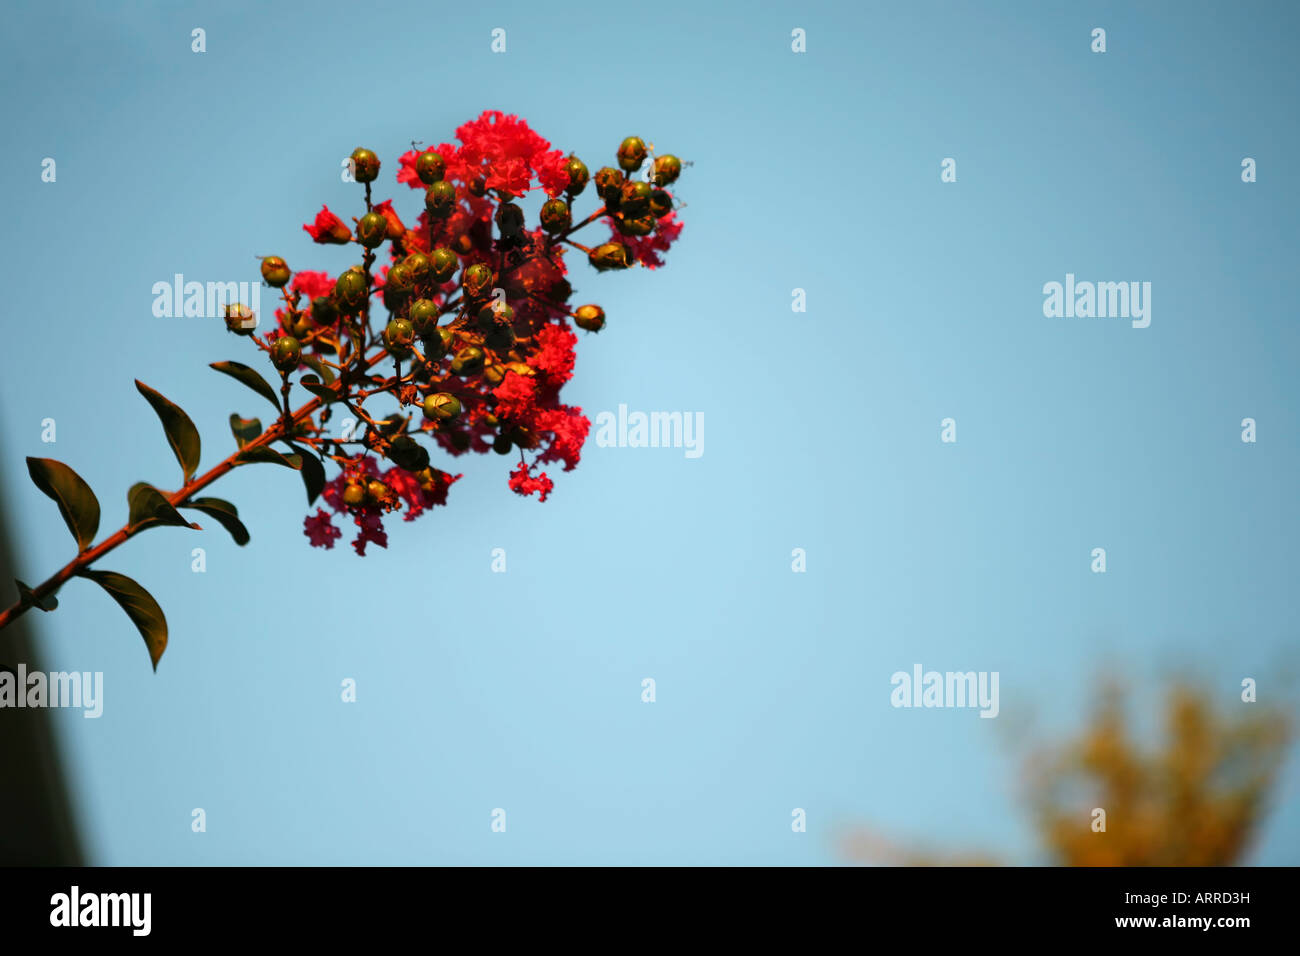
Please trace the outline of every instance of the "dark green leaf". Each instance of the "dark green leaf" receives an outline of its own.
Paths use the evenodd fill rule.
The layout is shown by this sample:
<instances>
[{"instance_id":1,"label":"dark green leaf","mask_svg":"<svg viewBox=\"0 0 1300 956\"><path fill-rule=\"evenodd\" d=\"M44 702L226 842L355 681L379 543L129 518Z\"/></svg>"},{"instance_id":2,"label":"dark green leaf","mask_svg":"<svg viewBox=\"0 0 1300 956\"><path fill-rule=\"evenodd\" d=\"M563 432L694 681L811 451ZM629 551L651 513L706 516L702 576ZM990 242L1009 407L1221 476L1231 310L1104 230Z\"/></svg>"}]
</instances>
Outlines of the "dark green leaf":
<instances>
[{"instance_id":1,"label":"dark green leaf","mask_svg":"<svg viewBox=\"0 0 1300 956\"><path fill-rule=\"evenodd\" d=\"M181 507L198 510L208 515L220 523L231 535L237 545L242 546L248 543L250 536L248 531L239 519L236 507L231 503L218 498L204 497L184 502Z\"/></svg>"},{"instance_id":2,"label":"dark green leaf","mask_svg":"<svg viewBox=\"0 0 1300 956\"><path fill-rule=\"evenodd\" d=\"M55 501L66 524L76 540L80 551L84 551L91 545L97 532L100 516L100 508L97 498L83 479L69 467L57 460L27 457L27 462L29 473L33 481L42 492Z\"/></svg>"},{"instance_id":3,"label":"dark green leaf","mask_svg":"<svg viewBox=\"0 0 1300 956\"><path fill-rule=\"evenodd\" d=\"M387 457L395 464L407 471L416 472L421 470L429 465L430 457L428 450L408 435L401 435L394 439L390 445Z\"/></svg>"},{"instance_id":4,"label":"dark green leaf","mask_svg":"<svg viewBox=\"0 0 1300 956\"><path fill-rule=\"evenodd\" d=\"M133 533L149 526L180 526L200 530L198 525L187 522L184 518L159 490L146 483L141 482L133 485L128 492L129 516L128 520L129 530Z\"/></svg>"},{"instance_id":5,"label":"dark green leaf","mask_svg":"<svg viewBox=\"0 0 1300 956\"><path fill-rule=\"evenodd\" d=\"M157 413L163 425L167 439L183 470L185 481L189 480L198 468L200 457L200 436L192 421L185 412L152 388L136 380L136 387Z\"/></svg>"},{"instance_id":6,"label":"dark green leaf","mask_svg":"<svg viewBox=\"0 0 1300 956\"><path fill-rule=\"evenodd\" d=\"M324 488L326 481L324 466L316 455L295 445L291 445L298 454L302 462L301 472L306 490L309 505L313 504Z\"/></svg>"},{"instance_id":7,"label":"dark green leaf","mask_svg":"<svg viewBox=\"0 0 1300 956\"><path fill-rule=\"evenodd\" d=\"M57 600L52 593L41 598L37 598L33 590L21 580L15 579L23 605L32 606L46 612L54 610L59 606Z\"/></svg>"},{"instance_id":8,"label":"dark green leaf","mask_svg":"<svg viewBox=\"0 0 1300 956\"><path fill-rule=\"evenodd\" d=\"M324 384L315 375L305 374L299 379L299 384L313 394L327 401L339 399L339 393L334 389Z\"/></svg>"},{"instance_id":9,"label":"dark green leaf","mask_svg":"<svg viewBox=\"0 0 1300 956\"><path fill-rule=\"evenodd\" d=\"M313 370L326 385L331 384L335 377L333 372L318 356L310 354L302 354L301 359L302 363L306 365Z\"/></svg>"},{"instance_id":10,"label":"dark green leaf","mask_svg":"<svg viewBox=\"0 0 1300 956\"><path fill-rule=\"evenodd\" d=\"M239 452L235 459L237 465L256 463L273 463L292 468L296 470L302 468L302 460L298 454L286 456L267 446L258 446Z\"/></svg>"},{"instance_id":11,"label":"dark green leaf","mask_svg":"<svg viewBox=\"0 0 1300 956\"><path fill-rule=\"evenodd\" d=\"M79 574L97 583L122 607L144 638L155 671L168 642L168 630L165 616L154 598L135 581L123 575L108 571L83 570Z\"/></svg>"},{"instance_id":12,"label":"dark green leaf","mask_svg":"<svg viewBox=\"0 0 1300 956\"><path fill-rule=\"evenodd\" d=\"M240 449L242 449L262 432L262 426L260 420L255 418L245 419L233 413L230 417L230 427Z\"/></svg>"},{"instance_id":13,"label":"dark green leaf","mask_svg":"<svg viewBox=\"0 0 1300 956\"><path fill-rule=\"evenodd\" d=\"M276 392L257 371L241 363L230 361L211 363L212 368L236 379L266 398L275 407L280 411L280 403Z\"/></svg>"}]
</instances>

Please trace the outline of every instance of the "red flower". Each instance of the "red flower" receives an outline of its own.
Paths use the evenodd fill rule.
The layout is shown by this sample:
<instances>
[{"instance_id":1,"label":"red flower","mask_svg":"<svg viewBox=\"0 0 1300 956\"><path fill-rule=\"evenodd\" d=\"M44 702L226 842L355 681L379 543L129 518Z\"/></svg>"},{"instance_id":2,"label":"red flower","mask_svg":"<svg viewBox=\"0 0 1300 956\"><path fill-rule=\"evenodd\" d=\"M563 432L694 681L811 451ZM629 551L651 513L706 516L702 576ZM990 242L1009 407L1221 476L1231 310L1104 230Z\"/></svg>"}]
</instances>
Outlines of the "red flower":
<instances>
[{"instance_id":1,"label":"red flower","mask_svg":"<svg viewBox=\"0 0 1300 956\"><path fill-rule=\"evenodd\" d=\"M576 356L574 351L577 341L577 336L568 326L558 323L552 323L541 327L536 336L538 351L528 359L528 364L544 377L550 386L557 389L572 377Z\"/></svg>"},{"instance_id":2,"label":"red flower","mask_svg":"<svg viewBox=\"0 0 1300 956\"><path fill-rule=\"evenodd\" d=\"M535 492L540 492L539 502L544 502L553 488L553 482L544 472L540 472L536 477L531 476L531 466L522 462L512 471L508 486L517 493L523 496L529 496Z\"/></svg>"},{"instance_id":3,"label":"red flower","mask_svg":"<svg viewBox=\"0 0 1300 956\"><path fill-rule=\"evenodd\" d=\"M389 240L400 238L405 234L406 228L392 207L392 200L390 199L374 205L372 211L381 213L385 218L387 225L386 235Z\"/></svg>"},{"instance_id":4,"label":"red flower","mask_svg":"<svg viewBox=\"0 0 1300 956\"><path fill-rule=\"evenodd\" d=\"M328 295L332 292L335 281L326 272L308 271L304 270L295 273L290 287L292 291L302 293L309 299Z\"/></svg>"},{"instance_id":5,"label":"red flower","mask_svg":"<svg viewBox=\"0 0 1300 956\"><path fill-rule=\"evenodd\" d=\"M359 556L364 556L368 543L373 543L382 548L387 548L387 536L383 526L381 515L377 511L358 514L355 522L360 530L357 537L353 540L352 545Z\"/></svg>"},{"instance_id":6,"label":"red flower","mask_svg":"<svg viewBox=\"0 0 1300 956\"><path fill-rule=\"evenodd\" d=\"M351 233L347 226L324 205L317 215L312 226L304 225L303 229L309 233L315 242L322 244L347 244L351 239Z\"/></svg>"},{"instance_id":7,"label":"red flower","mask_svg":"<svg viewBox=\"0 0 1300 956\"><path fill-rule=\"evenodd\" d=\"M315 516L309 516L304 519L304 531L312 546L332 549L335 540L341 537L341 532L333 525L331 516L322 509L318 508Z\"/></svg>"}]
</instances>

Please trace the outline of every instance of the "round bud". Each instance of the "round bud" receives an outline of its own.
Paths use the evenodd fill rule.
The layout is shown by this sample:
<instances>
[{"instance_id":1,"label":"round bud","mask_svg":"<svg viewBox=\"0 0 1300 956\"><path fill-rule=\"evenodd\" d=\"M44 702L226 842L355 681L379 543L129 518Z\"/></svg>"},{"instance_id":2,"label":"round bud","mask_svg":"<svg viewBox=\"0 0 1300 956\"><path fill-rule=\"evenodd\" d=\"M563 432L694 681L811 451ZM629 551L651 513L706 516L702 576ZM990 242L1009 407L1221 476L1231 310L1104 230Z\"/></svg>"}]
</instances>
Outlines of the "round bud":
<instances>
[{"instance_id":1,"label":"round bud","mask_svg":"<svg viewBox=\"0 0 1300 956\"><path fill-rule=\"evenodd\" d=\"M662 189L656 189L651 192L649 207L652 214L657 218L661 217L672 211L673 207L671 194Z\"/></svg>"},{"instance_id":2,"label":"round bud","mask_svg":"<svg viewBox=\"0 0 1300 956\"><path fill-rule=\"evenodd\" d=\"M433 250L429 257L431 266L431 273L434 280L439 284L443 284L452 278L459 264L457 256L451 249L444 247L438 247Z\"/></svg>"},{"instance_id":3,"label":"round bud","mask_svg":"<svg viewBox=\"0 0 1300 956\"><path fill-rule=\"evenodd\" d=\"M680 159L674 155L666 154L655 159L653 168L655 184L661 187L666 186L674 182L679 176L682 168Z\"/></svg>"},{"instance_id":4,"label":"round bud","mask_svg":"<svg viewBox=\"0 0 1300 956\"><path fill-rule=\"evenodd\" d=\"M461 414L462 409L461 402L452 394L445 392L439 392L426 397L423 403L423 412L426 418L438 422L453 420Z\"/></svg>"},{"instance_id":5,"label":"round bud","mask_svg":"<svg viewBox=\"0 0 1300 956\"><path fill-rule=\"evenodd\" d=\"M389 489L386 484L376 479L371 479L366 486L366 496L371 502L376 503L380 502L388 495Z\"/></svg>"},{"instance_id":6,"label":"round bud","mask_svg":"<svg viewBox=\"0 0 1300 956\"><path fill-rule=\"evenodd\" d=\"M411 322L398 318L390 321L385 328L383 338L387 351L395 357L404 357L410 353L415 340L415 330Z\"/></svg>"},{"instance_id":7,"label":"round bud","mask_svg":"<svg viewBox=\"0 0 1300 956\"><path fill-rule=\"evenodd\" d=\"M409 312L410 321L417 334L423 337L431 336L439 320L439 307L429 299L419 299L411 305Z\"/></svg>"},{"instance_id":8,"label":"round bud","mask_svg":"<svg viewBox=\"0 0 1300 956\"><path fill-rule=\"evenodd\" d=\"M485 345L496 353L506 353L515 346L516 338L512 327L507 322L498 322L492 326L485 336ZM504 378L504 369L501 373L501 377Z\"/></svg>"},{"instance_id":9,"label":"round bud","mask_svg":"<svg viewBox=\"0 0 1300 956\"><path fill-rule=\"evenodd\" d=\"M276 339L272 346L271 353L271 359L276 368L285 372L290 371L297 367L301 358L301 346L299 340L295 337L286 335Z\"/></svg>"},{"instance_id":10,"label":"round bud","mask_svg":"<svg viewBox=\"0 0 1300 956\"><path fill-rule=\"evenodd\" d=\"M631 172L637 170L642 166L647 154L646 145L641 138L633 136L624 139L620 145L617 153L619 165L622 169Z\"/></svg>"},{"instance_id":11,"label":"round bud","mask_svg":"<svg viewBox=\"0 0 1300 956\"><path fill-rule=\"evenodd\" d=\"M264 280L270 286L274 288L281 288L287 284L291 276L291 272L283 258L276 256L269 256L262 259L261 268L261 273Z\"/></svg>"},{"instance_id":12,"label":"round bud","mask_svg":"<svg viewBox=\"0 0 1300 956\"><path fill-rule=\"evenodd\" d=\"M569 178L569 184L566 191L572 196L580 195L587 186L590 176L587 166L575 156L570 155L565 165L565 170Z\"/></svg>"},{"instance_id":13,"label":"round bud","mask_svg":"<svg viewBox=\"0 0 1300 956\"><path fill-rule=\"evenodd\" d=\"M440 327L432 330L424 340L424 349L426 357L433 360L441 359L453 347L455 338L453 331L448 327Z\"/></svg>"},{"instance_id":14,"label":"round bud","mask_svg":"<svg viewBox=\"0 0 1300 956\"><path fill-rule=\"evenodd\" d=\"M593 332L599 332L605 326L605 313L599 305L589 304L580 306L574 311L574 321L582 329Z\"/></svg>"},{"instance_id":15,"label":"round bud","mask_svg":"<svg viewBox=\"0 0 1300 956\"><path fill-rule=\"evenodd\" d=\"M360 183L372 182L377 178L380 167L380 160L373 151L363 148L356 148L351 155L351 159L355 180Z\"/></svg>"},{"instance_id":16,"label":"round bud","mask_svg":"<svg viewBox=\"0 0 1300 956\"><path fill-rule=\"evenodd\" d=\"M337 304L348 314L354 313L367 301L368 291L366 276L361 267L353 266L341 274L335 282L334 297Z\"/></svg>"},{"instance_id":17,"label":"round bud","mask_svg":"<svg viewBox=\"0 0 1300 956\"><path fill-rule=\"evenodd\" d=\"M465 376L473 375L483 370L484 364L484 353L480 348L473 346L467 346L456 353L451 365L451 371L455 374Z\"/></svg>"},{"instance_id":18,"label":"round bud","mask_svg":"<svg viewBox=\"0 0 1300 956\"><path fill-rule=\"evenodd\" d=\"M426 210L431 217L441 219L449 218L455 209L456 195L454 184L443 180L434 183L427 189L425 199Z\"/></svg>"},{"instance_id":19,"label":"round bud","mask_svg":"<svg viewBox=\"0 0 1300 956\"><path fill-rule=\"evenodd\" d=\"M619 198L624 180L622 174L617 170L611 167L603 167L595 174L595 187L601 198L607 203L617 203Z\"/></svg>"},{"instance_id":20,"label":"round bud","mask_svg":"<svg viewBox=\"0 0 1300 956\"><path fill-rule=\"evenodd\" d=\"M420 181L427 186L443 180L445 173L446 165L442 156L434 150L427 150L418 156L415 165L416 174Z\"/></svg>"},{"instance_id":21,"label":"round bud","mask_svg":"<svg viewBox=\"0 0 1300 956\"><path fill-rule=\"evenodd\" d=\"M342 496L343 503L349 507L358 507L366 500L366 489L362 484L354 482L349 482L345 487Z\"/></svg>"},{"instance_id":22,"label":"round bud","mask_svg":"<svg viewBox=\"0 0 1300 956\"><path fill-rule=\"evenodd\" d=\"M567 203L557 198L550 200L543 204L540 213L541 225L546 232L553 235L563 232L569 228L572 222L571 212Z\"/></svg>"},{"instance_id":23,"label":"round bud","mask_svg":"<svg viewBox=\"0 0 1300 956\"><path fill-rule=\"evenodd\" d=\"M339 314L336 305L328 296L318 296L312 300L311 309L312 316L316 323L322 325L332 325L337 319Z\"/></svg>"},{"instance_id":24,"label":"round bud","mask_svg":"<svg viewBox=\"0 0 1300 956\"><path fill-rule=\"evenodd\" d=\"M632 260L630 251L626 245L618 242L610 242L601 245L592 250L589 256L589 262L599 271L630 268Z\"/></svg>"},{"instance_id":25,"label":"round bud","mask_svg":"<svg viewBox=\"0 0 1300 956\"><path fill-rule=\"evenodd\" d=\"M621 214L616 220L616 226L622 235L641 237L648 236L654 229L656 220L653 214L648 213L638 217L631 217Z\"/></svg>"},{"instance_id":26,"label":"round bud","mask_svg":"<svg viewBox=\"0 0 1300 956\"><path fill-rule=\"evenodd\" d=\"M248 307L239 303L225 305L225 321L228 331L245 336L253 334L257 324L256 314Z\"/></svg>"},{"instance_id":27,"label":"round bud","mask_svg":"<svg viewBox=\"0 0 1300 956\"><path fill-rule=\"evenodd\" d=\"M486 193L487 189L486 184L486 177L479 175L468 184L468 191L475 197L483 197Z\"/></svg>"},{"instance_id":28,"label":"round bud","mask_svg":"<svg viewBox=\"0 0 1300 956\"><path fill-rule=\"evenodd\" d=\"M425 284L429 279L432 269L431 261L423 253L415 252L406 257L403 261L406 270L415 285Z\"/></svg>"},{"instance_id":29,"label":"round bud","mask_svg":"<svg viewBox=\"0 0 1300 956\"><path fill-rule=\"evenodd\" d=\"M497 210L494 218L503 238L512 238L519 235L524 227L525 219L522 207L512 202L507 202L500 205Z\"/></svg>"},{"instance_id":30,"label":"round bud","mask_svg":"<svg viewBox=\"0 0 1300 956\"><path fill-rule=\"evenodd\" d=\"M494 300L483 305L479 310L476 316L479 328L486 331L499 322L503 322L509 324L514 322L515 310L507 303L498 306Z\"/></svg>"},{"instance_id":31,"label":"round bud","mask_svg":"<svg viewBox=\"0 0 1300 956\"><path fill-rule=\"evenodd\" d=\"M513 447L513 443L508 435L500 434L494 439L492 447L495 452L502 455L509 454Z\"/></svg>"},{"instance_id":32,"label":"round bud","mask_svg":"<svg viewBox=\"0 0 1300 956\"><path fill-rule=\"evenodd\" d=\"M291 334L300 339L304 338L311 332L313 327L311 321L306 314L299 314L297 319L293 324L291 330Z\"/></svg>"},{"instance_id":33,"label":"round bud","mask_svg":"<svg viewBox=\"0 0 1300 956\"><path fill-rule=\"evenodd\" d=\"M462 276L462 287L466 295L471 298L480 298L492 287L493 279L492 269L484 263L476 263L467 267Z\"/></svg>"},{"instance_id":34,"label":"round bud","mask_svg":"<svg viewBox=\"0 0 1300 956\"><path fill-rule=\"evenodd\" d=\"M367 248L375 248L384 242L387 237L388 224L386 218L379 212L369 212L358 221L356 235L359 242Z\"/></svg>"},{"instance_id":35,"label":"round bud","mask_svg":"<svg viewBox=\"0 0 1300 956\"><path fill-rule=\"evenodd\" d=\"M483 378L486 383L493 387L499 385L505 378L506 370L499 365L488 365L483 370Z\"/></svg>"},{"instance_id":36,"label":"round bud","mask_svg":"<svg viewBox=\"0 0 1300 956\"><path fill-rule=\"evenodd\" d=\"M639 217L649 210L653 189L649 183L639 180L624 182L621 188L619 207L620 211L631 217Z\"/></svg>"},{"instance_id":37,"label":"round bud","mask_svg":"<svg viewBox=\"0 0 1300 956\"><path fill-rule=\"evenodd\" d=\"M390 268L387 274L385 291L403 295L409 293L413 287L414 281L407 263L403 260Z\"/></svg>"}]
</instances>

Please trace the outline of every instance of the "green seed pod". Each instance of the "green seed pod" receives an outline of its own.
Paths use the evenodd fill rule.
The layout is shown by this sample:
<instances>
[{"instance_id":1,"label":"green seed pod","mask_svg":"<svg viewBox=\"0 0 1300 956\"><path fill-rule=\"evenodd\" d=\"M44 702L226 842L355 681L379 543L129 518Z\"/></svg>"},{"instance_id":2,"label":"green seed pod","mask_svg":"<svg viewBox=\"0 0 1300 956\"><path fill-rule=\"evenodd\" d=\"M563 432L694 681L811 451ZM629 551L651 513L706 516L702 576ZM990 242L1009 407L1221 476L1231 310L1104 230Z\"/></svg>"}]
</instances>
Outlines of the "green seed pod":
<instances>
[{"instance_id":1,"label":"green seed pod","mask_svg":"<svg viewBox=\"0 0 1300 956\"><path fill-rule=\"evenodd\" d=\"M419 299L410 306L409 315L410 321L417 334L423 337L427 337L433 334L439 320L440 314L439 307L429 299Z\"/></svg>"},{"instance_id":2,"label":"green seed pod","mask_svg":"<svg viewBox=\"0 0 1300 956\"><path fill-rule=\"evenodd\" d=\"M498 308L494 300L483 305L478 311L476 316L478 327L485 331L502 322L509 324L514 322L515 310L507 302Z\"/></svg>"},{"instance_id":3,"label":"green seed pod","mask_svg":"<svg viewBox=\"0 0 1300 956\"><path fill-rule=\"evenodd\" d=\"M356 230L356 235L359 242L367 248L376 248L386 240L388 225L387 220L381 213L371 212L363 216L358 222Z\"/></svg>"},{"instance_id":4,"label":"green seed pod","mask_svg":"<svg viewBox=\"0 0 1300 956\"><path fill-rule=\"evenodd\" d=\"M372 182L377 178L380 167L380 160L373 151L363 148L356 148L351 155L351 159L355 180L360 183Z\"/></svg>"},{"instance_id":5,"label":"green seed pod","mask_svg":"<svg viewBox=\"0 0 1300 956\"><path fill-rule=\"evenodd\" d=\"M483 370L485 358L483 351L479 348L474 346L468 346L458 351L451 365L451 371L455 374L465 376L473 375Z\"/></svg>"},{"instance_id":6,"label":"green seed pod","mask_svg":"<svg viewBox=\"0 0 1300 956\"><path fill-rule=\"evenodd\" d=\"M495 452L501 455L505 455L511 452L513 447L513 443L508 435L504 434L499 434L494 440L492 447Z\"/></svg>"},{"instance_id":7,"label":"green seed pod","mask_svg":"<svg viewBox=\"0 0 1300 956\"><path fill-rule=\"evenodd\" d=\"M367 494L367 488L360 483L350 482L345 487L342 497L343 503L349 507L358 507L365 501Z\"/></svg>"},{"instance_id":8,"label":"green seed pod","mask_svg":"<svg viewBox=\"0 0 1300 956\"><path fill-rule=\"evenodd\" d=\"M589 255L589 262L599 271L630 268L632 257L627 246L618 242L608 242L593 249Z\"/></svg>"},{"instance_id":9,"label":"green seed pod","mask_svg":"<svg viewBox=\"0 0 1300 956\"><path fill-rule=\"evenodd\" d=\"M430 254L431 272L434 281L440 284L446 283L453 277L459 264L457 255L451 249L444 247L438 247Z\"/></svg>"},{"instance_id":10,"label":"green seed pod","mask_svg":"<svg viewBox=\"0 0 1300 956\"><path fill-rule=\"evenodd\" d=\"M624 180L622 174L617 170L611 167L602 167L595 175L595 186L598 194L607 204L612 203L616 205L619 199Z\"/></svg>"},{"instance_id":11,"label":"green seed pod","mask_svg":"<svg viewBox=\"0 0 1300 956\"><path fill-rule=\"evenodd\" d=\"M454 211L456 202L456 193L454 185L447 181L443 180L434 183L427 189L425 199L426 210L432 218L443 219L450 217Z\"/></svg>"},{"instance_id":12,"label":"green seed pod","mask_svg":"<svg viewBox=\"0 0 1300 956\"><path fill-rule=\"evenodd\" d=\"M415 252L406 257L403 262L407 272L410 276L414 285L422 285L427 283L431 275L432 265L429 259L423 253Z\"/></svg>"},{"instance_id":13,"label":"green seed pod","mask_svg":"<svg viewBox=\"0 0 1300 956\"><path fill-rule=\"evenodd\" d=\"M419 472L429 467L429 452L426 448L409 435L400 435L392 440L387 455L390 460L399 467L409 472Z\"/></svg>"},{"instance_id":14,"label":"green seed pod","mask_svg":"<svg viewBox=\"0 0 1300 956\"><path fill-rule=\"evenodd\" d=\"M412 324L407 320L398 318L391 320L385 328L383 335L385 346L390 355L400 358L410 355L415 339L415 330Z\"/></svg>"},{"instance_id":15,"label":"green seed pod","mask_svg":"<svg viewBox=\"0 0 1300 956\"><path fill-rule=\"evenodd\" d=\"M358 266L353 266L341 274L336 281L334 292L335 302L344 310L345 314L354 314L368 299L368 290L366 276L363 269Z\"/></svg>"},{"instance_id":16,"label":"green seed pod","mask_svg":"<svg viewBox=\"0 0 1300 956\"><path fill-rule=\"evenodd\" d=\"M366 496L369 501L373 503L378 503L385 499L388 495L390 490L386 484L376 479L371 479L366 486Z\"/></svg>"},{"instance_id":17,"label":"green seed pod","mask_svg":"<svg viewBox=\"0 0 1300 956\"><path fill-rule=\"evenodd\" d=\"M559 198L550 200L543 204L540 213L541 225L546 232L553 235L561 233L568 229L572 222L572 216L568 204Z\"/></svg>"},{"instance_id":18,"label":"green seed pod","mask_svg":"<svg viewBox=\"0 0 1300 956\"><path fill-rule=\"evenodd\" d=\"M582 329L593 332L599 332L605 326L605 313L599 305L589 304L580 306L574 312L575 323Z\"/></svg>"},{"instance_id":19,"label":"green seed pod","mask_svg":"<svg viewBox=\"0 0 1300 956\"><path fill-rule=\"evenodd\" d=\"M305 314L300 314L292 326L291 334L300 340L309 335L313 327L311 322Z\"/></svg>"},{"instance_id":20,"label":"green seed pod","mask_svg":"<svg viewBox=\"0 0 1300 956\"><path fill-rule=\"evenodd\" d=\"M624 139L620 145L617 154L619 165L623 170L630 172L638 170L643 164L647 154L646 145L641 138L633 136Z\"/></svg>"},{"instance_id":21,"label":"green seed pod","mask_svg":"<svg viewBox=\"0 0 1300 956\"><path fill-rule=\"evenodd\" d=\"M427 186L444 179L446 165L444 159L440 154L432 150L427 150L418 156L415 165L416 173L421 182Z\"/></svg>"},{"instance_id":22,"label":"green seed pod","mask_svg":"<svg viewBox=\"0 0 1300 956\"><path fill-rule=\"evenodd\" d=\"M316 323L322 325L332 325L337 320L339 313L335 303L327 296L318 296L312 300L311 309L312 316Z\"/></svg>"},{"instance_id":23,"label":"green seed pod","mask_svg":"<svg viewBox=\"0 0 1300 956\"><path fill-rule=\"evenodd\" d=\"M494 279L492 268L483 263L476 263L467 267L462 276L462 287L467 297L474 299L481 298L492 286Z\"/></svg>"},{"instance_id":24,"label":"green seed pod","mask_svg":"<svg viewBox=\"0 0 1300 956\"><path fill-rule=\"evenodd\" d=\"M502 354L506 353L514 347L516 339L513 329L508 323L498 321L487 333L485 337L485 345L493 351ZM504 379L504 369L501 374Z\"/></svg>"},{"instance_id":25,"label":"green seed pod","mask_svg":"<svg viewBox=\"0 0 1300 956\"><path fill-rule=\"evenodd\" d=\"M272 346L271 353L271 359L276 368L282 371L290 371L299 365L301 357L301 346L299 340L292 336L285 335L276 339Z\"/></svg>"},{"instance_id":26,"label":"green seed pod","mask_svg":"<svg viewBox=\"0 0 1300 956\"><path fill-rule=\"evenodd\" d=\"M264 280L270 286L274 288L281 288L287 284L291 277L291 272L283 258L276 256L269 256L262 259L261 266L261 273Z\"/></svg>"},{"instance_id":27,"label":"green seed pod","mask_svg":"<svg viewBox=\"0 0 1300 956\"><path fill-rule=\"evenodd\" d=\"M426 357L432 360L439 360L448 353L454 345L455 337L454 332L448 327L442 327L433 330L424 340L424 349Z\"/></svg>"},{"instance_id":28,"label":"green seed pod","mask_svg":"<svg viewBox=\"0 0 1300 956\"><path fill-rule=\"evenodd\" d=\"M565 165L565 169L569 177L569 185L566 191L570 196L576 196L582 193L587 186L590 176L587 166L575 156L570 155Z\"/></svg>"},{"instance_id":29,"label":"green seed pod","mask_svg":"<svg viewBox=\"0 0 1300 956\"><path fill-rule=\"evenodd\" d=\"M409 294L414 285L414 280L404 259L389 269L386 280L386 291L401 295Z\"/></svg>"},{"instance_id":30,"label":"green seed pod","mask_svg":"<svg viewBox=\"0 0 1300 956\"><path fill-rule=\"evenodd\" d=\"M681 172L682 166L679 157L669 154L655 158L654 165L654 183L661 187L667 186L677 180Z\"/></svg>"},{"instance_id":31,"label":"green seed pod","mask_svg":"<svg viewBox=\"0 0 1300 956\"><path fill-rule=\"evenodd\" d=\"M467 187L469 192L476 197L482 197L487 193L486 178L480 175L471 181Z\"/></svg>"},{"instance_id":32,"label":"green seed pod","mask_svg":"<svg viewBox=\"0 0 1300 956\"><path fill-rule=\"evenodd\" d=\"M426 418L435 421L442 422L456 419L462 412L461 402L452 394L445 392L439 392L426 397L423 403L423 412Z\"/></svg>"}]
</instances>

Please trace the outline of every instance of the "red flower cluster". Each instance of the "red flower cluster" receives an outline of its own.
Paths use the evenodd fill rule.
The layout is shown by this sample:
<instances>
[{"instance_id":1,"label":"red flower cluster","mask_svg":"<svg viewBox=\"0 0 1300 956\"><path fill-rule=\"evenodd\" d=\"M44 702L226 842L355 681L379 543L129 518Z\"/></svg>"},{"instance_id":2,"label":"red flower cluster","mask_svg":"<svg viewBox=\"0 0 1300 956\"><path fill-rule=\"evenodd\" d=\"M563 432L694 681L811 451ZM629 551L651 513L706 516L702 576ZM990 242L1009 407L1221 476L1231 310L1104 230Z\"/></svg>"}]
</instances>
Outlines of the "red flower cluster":
<instances>
[{"instance_id":1,"label":"red flower cluster","mask_svg":"<svg viewBox=\"0 0 1300 956\"><path fill-rule=\"evenodd\" d=\"M323 505L304 521L310 543L329 549L341 535L332 518L346 514L358 529L353 545L359 555L371 544L386 547L383 515L403 509L407 521L446 500L448 487L459 478L431 466L423 438L454 457L469 451L519 455L507 483L518 494L546 500L555 485L542 466L559 463L566 472L577 465L591 424L579 408L561 402L560 391L573 374L577 336L570 324L594 332L604 326L604 311L594 304L572 308L566 249L579 248L599 270L637 265L656 269L681 230L667 186L677 180L682 164L673 156L654 157L644 142L631 136L618 148L618 168L604 167L593 178L579 159L561 152L515 116L491 110L456 130L459 143L409 151L400 160L396 181L425 191L425 207L408 227L388 200L372 204L369 193L381 165L373 152L358 149L352 156L357 181L366 184L366 214L351 228L325 206L305 229L317 243L360 244L365 261L337 277L306 271L294 274L277 317L279 327L259 342L284 374L308 366L303 383L319 394L333 379L360 391L362 400L381 392L397 398L400 411L385 418L371 417L357 401L346 408L365 423L363 432L340 439L327 435L328 404L296 440L340 464L341 473L323 486ZM578 229L603 216L611 228L611 240L591 250L569 237ZM591 181L603 206L576 224L570 206ZM535 188L548 197L533 229L514 199ZM368 350L379 344L394 361L394 376L375 376ZM381 334L369 328L376 294L390 314ZM388 243L388 263L376 263L376 251Z\"/></svg>"}]
</instances>

